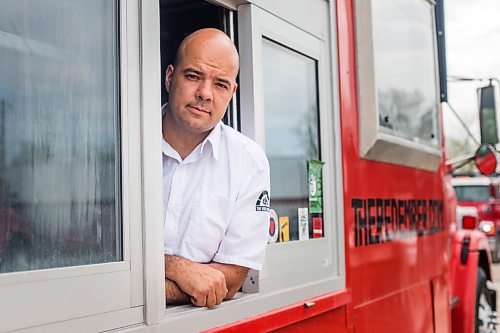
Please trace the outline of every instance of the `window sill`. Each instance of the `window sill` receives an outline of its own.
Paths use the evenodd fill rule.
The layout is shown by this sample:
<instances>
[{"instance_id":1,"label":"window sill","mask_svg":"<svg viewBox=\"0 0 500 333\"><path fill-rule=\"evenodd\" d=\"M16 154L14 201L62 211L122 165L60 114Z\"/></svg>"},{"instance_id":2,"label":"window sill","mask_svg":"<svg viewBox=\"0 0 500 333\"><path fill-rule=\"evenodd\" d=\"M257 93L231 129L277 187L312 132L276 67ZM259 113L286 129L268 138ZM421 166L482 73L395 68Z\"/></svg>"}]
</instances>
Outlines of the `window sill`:
<instances>
[{"instance_id":1,"label":"window sill","mask_svg":"<svg viewBox=\"0 0 500 333\"><path fill-rule=\"evenodd\" d=\"M226 307L241 301L243 301L256 296L260 294L249 294L241 292L238 292L232 299L224 301L224 302L217 306L212 309L209 309L205 307L197 307L191 304L181 305L167 306L165 313L166 317L171 317L175 316L208 311L212 311Z\"/></svg>"},{"instance_id":2,"label":"window sill","mask_svg":"<svg viewBox=\"0 0 500 333\"><path fill-rule=\"evenodd\" d=\"M162 330L164 328L173 331L199 331L230 324L243 319L258 316L271 311L280 311L278 309L286 307L288 309L291 304L295 307L301 305L306 301L313 299L322 295L343 294L348 292L341 288L334 290L336 285L345 285L341 277L332 277L313 282L273 291L251 294L238 293L232 300L226 301L220 305L212 309L202 308L197 308L190 305L185 305L172 307L165 309L165 318L158 324ZM329 302L328 309L332 309L341 306L349 301L348 297L337 302Z\"/></svg>"},{"instance_id":3,"label":"window sill","mask_svg":"<svg viewBox=\"0 0 500 333\"><path fill-rule=\"evenodd\" d=\"M360 156L366 159L384 162L417 168L430 171L437 171L441 158L441 150L437 148L414 142L388 134L379 132L373 137L365 138L364 143L361 139L360 150Z\"/></svg>"}]
</instances>

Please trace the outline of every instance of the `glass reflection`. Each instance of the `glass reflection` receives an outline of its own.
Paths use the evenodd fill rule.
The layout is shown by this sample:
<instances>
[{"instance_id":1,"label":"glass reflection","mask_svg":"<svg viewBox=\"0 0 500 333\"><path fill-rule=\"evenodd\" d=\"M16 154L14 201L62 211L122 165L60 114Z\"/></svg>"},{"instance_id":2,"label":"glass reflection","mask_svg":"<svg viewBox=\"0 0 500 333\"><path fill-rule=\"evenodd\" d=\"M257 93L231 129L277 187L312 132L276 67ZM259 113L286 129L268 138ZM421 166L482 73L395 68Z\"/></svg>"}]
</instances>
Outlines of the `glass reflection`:
<instances>
[{"instance_id":1,"label":"glass reflection","mask_svg":"<svg viewBox=\"0 0 500 333\"><path fill-rule=\"evenodd\" d=\"M71 1L43 0L3 0L0 15L0 132L0 273L116 261L121 259L119 120L118 89L117 19L115 2L110 0Z\"/></svg>"},{"instance_id":2,"label":"glass reflection","mask_svg":"<svg viewBox=\"0 0 500 333\"><path fill-rule=\"evenodd\" d=\"M267 39L263 39L263 59L265 130L265 146L271 169L271 208L275 210L280 217L289 217L290 240L299 240L298 229L298 208L305 208L309 206L307 168L307 161L311 159L320 159L319 152L318 108L317 81L317 64L315 60L280 45ZM311 214L309 214L310 239L312 237Z\"/></svg>"},{"instance_id":3,"label":"glass reflection","mask_svg":"<svg viewBox=\"0 0 500 333\"><path fill-rule=\"evenodd\" d=\"M456 193L457 199L459 201L485 202L491 199L490 187L486 186L477 185L473 186L455 186L454 189Z\"/></svg>"},{"instance_id":4,"label":"glass reflection","mask_svg":"<svg viewBox=\"0 0 500 333\"><path fill-rule=\"evenodd\" d=\"M404 2L393 0L378 0L372 2L375 66L375 72L379 113L379 123L385 131L418 142L429 144L437 147L439 142L437 112L437 92L434 53L434 29L432 5L425 1L412 1Z\"/></svg>"}]
</instances>

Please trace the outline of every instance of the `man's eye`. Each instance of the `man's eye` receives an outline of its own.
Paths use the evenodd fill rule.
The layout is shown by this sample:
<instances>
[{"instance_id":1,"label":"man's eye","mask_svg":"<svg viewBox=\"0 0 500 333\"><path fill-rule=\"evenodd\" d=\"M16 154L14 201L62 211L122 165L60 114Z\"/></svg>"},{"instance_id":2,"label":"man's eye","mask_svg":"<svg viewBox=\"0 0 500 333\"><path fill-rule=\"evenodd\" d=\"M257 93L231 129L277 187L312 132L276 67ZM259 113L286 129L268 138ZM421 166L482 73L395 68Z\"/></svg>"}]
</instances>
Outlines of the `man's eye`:
<instances>
[{"instance_id":1,"label":"man's eye","mask_svg":"<svg viewBox=\"0 0 500 333\"><path fill-rule=\"evenodd\" d=\"M220 83L216 83L216 87L217 85L218 87L223 89L228 90L229 88L226 84Z\"/></svg>"},{"instance_id":2,"label":"man's eye","mask_svg":"<svg viewBox=\"0 0 500 333\"><path fill-rule=\"evenodd\" d=\"M196 75L192 74L186 74L185 77L190 80L197 80L200 78Z\"/></svg>"}]
</instances>

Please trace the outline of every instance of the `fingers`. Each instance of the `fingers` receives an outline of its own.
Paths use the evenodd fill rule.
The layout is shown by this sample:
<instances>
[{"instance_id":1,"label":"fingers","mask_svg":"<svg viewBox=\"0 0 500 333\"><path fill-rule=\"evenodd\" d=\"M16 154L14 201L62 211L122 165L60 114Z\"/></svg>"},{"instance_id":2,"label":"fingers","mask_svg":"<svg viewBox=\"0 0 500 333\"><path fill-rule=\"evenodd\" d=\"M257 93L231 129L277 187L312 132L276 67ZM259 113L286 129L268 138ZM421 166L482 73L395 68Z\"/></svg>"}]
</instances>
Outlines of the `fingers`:
<instances>
[{"instance_id":1,"label":"fingers","mask_svg":"<svg viewBox=\"0 0 500 333\"><path fill-rule=\"evenodd\" d=\"M201 307L205 307L212 308L217 305L221 304L228 292L225 282L221 282L202 292L197 293L191 297L191 301L193 305Z\"/></svg>"},{"instance_id":2,"label":"fingers","mask_svg":"<svg viewBox=\"0 0 500 333\"><path fill-rule=\"evenodd\" d=\"M217 302L217 298L216 293L215 291L211 291L213 292L209 292L206 298L206 305L208 308L212 308L216 305L220 304L220 302Z\"/></svg>"},{"instance_id":3,"label":"fingers","mask_svg":"<svg viewBox=\"0 0 500 333\"><path fill-rule=\"evenodd\" d=\"M217 305L221 304L228 293L228 290L224 274L220 271L207 265L196 263L191 263L189 267L190 269L188 273L183 275L182 279L178 279L176 282L183 291L191 296L191 303L196 306L212 308Z\"/></svg>"},{"instance_id":4,"label":"fingers","mask_svg":"<svg viewBox=\"0 0 500 333\"><path fill-rule=\"evenodd\" d=\"M227 288L225 283L222 284L218 286L220 287L216 289L216 303L217 305L221 304L227 294Z\"/></svg>"},{"instance_id":5,"label":"fingers","mask_svg":"<svg viewBox=\"0 0 500 333\"><path fill-rule=\"evenodd\" d=\"M212 308L216 306L217 305L221 304L221 302L215 293L210 293L205 296L206 295L203 295L197 298L193 297L191 297L191 303L196 306L199 307L203 307Z\"/></svg>"},{"instance_id":6,"label":"fingers","mask_svg":"<svg viewBox=\"0 0 500 333\"><path fill-rule=\"evenodd\" d=\"M223 287L222 295L222 299L223 301L226 297L228 293L228 289L226 283L225 283L221 286Z\"/></svg>"},{"instance_id":7,"label":"fingers","mask_svg":"<svg viewBox=\"0 0 500 333\"><path fill-rule=\"evenodd\" d=\"M196 306L199 307L204 307L206 304L206 297L203 297L199 299L194 298L196 297L191 297L191 303Z\"/></svg>"},{"instance_id":8,"label":"fingers","mask_svg":"<svg viewBox=\"0 0 500 333\"><path fill-rule=\"evenodd\" d=\"M224 284L216 286L204 292L198 293L191 297L191 301L193 305L200 307L205 307L212 308L217 305L221 304L228 292L226 287L224 282Z\"/></svg>"}]
</instances>

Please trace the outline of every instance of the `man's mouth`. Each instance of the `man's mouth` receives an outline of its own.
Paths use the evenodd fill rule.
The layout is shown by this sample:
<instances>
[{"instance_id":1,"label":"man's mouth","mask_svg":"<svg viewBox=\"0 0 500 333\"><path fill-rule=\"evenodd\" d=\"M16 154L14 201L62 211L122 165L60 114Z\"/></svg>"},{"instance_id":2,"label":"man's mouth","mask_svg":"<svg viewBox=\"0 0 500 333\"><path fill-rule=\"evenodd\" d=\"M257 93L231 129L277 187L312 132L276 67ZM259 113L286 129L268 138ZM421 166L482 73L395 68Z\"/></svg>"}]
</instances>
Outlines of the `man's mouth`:
<instances>
[{"instance_id":1,"label":"man's mouth","mask_svg":"<svg viewBox=\"0 0 500 333\"><path fill-rule=\"evenodd\" d=\"M199 115L206 115L211 113L207 110L203 108L196 106L188 105L188 107L191 111L192 112Z\"/></svg>"}]
</instances>

